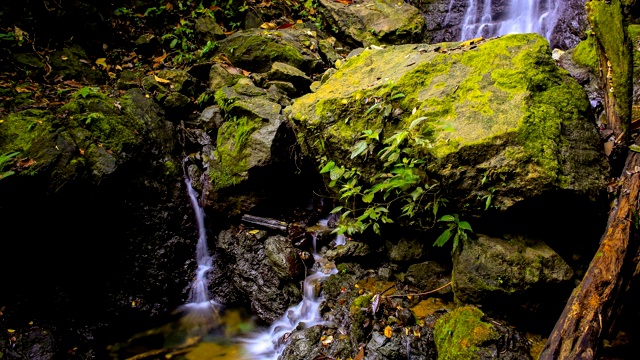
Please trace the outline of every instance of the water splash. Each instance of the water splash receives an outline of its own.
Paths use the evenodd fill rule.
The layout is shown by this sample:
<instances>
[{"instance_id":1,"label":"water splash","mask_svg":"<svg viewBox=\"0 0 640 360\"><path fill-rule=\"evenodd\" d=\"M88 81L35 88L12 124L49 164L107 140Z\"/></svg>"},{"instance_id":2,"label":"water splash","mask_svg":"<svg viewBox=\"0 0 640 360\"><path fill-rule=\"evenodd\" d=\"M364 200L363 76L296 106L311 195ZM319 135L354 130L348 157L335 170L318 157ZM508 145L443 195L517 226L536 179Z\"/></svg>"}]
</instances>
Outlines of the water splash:
<instances>
[{"instance_id":1,"label":"water splash","mask_svg":"<svg viewBox=\"0 0 640 360\"><path fill-rule=\"evenodd\" d=\"M494 15L491 0L468 0L468 4L461 30L460 42L478 37L491 37L514 33L537 33L549 40L558 19L560 0L509 0L505 13ZM493 17L500 20L494 22ZM460 0L451 0L452 3Z\"/></svg>"},{"instance_id":2,"label":"water splash","mask_svg":"<svg viewBox=\"0 0 640 360\"><path fill-rule=\"evenodd\" d=\"M334 264L321 257L316 250L316 235L313 233L313 254L315 261L311 274L305 278L303 285L303 299L299 304L288 309L282 317L276 321L265 331L255 334L251 337L243 340L247 354L254 360L277 360L284 350L286 346L286 342L282 340L287 334L303 325L306 328L325 323L319 311L321 303L324 299L321 295L315 294L319 284L331 275L338 272Z\"/></svg>"}]
</instances>

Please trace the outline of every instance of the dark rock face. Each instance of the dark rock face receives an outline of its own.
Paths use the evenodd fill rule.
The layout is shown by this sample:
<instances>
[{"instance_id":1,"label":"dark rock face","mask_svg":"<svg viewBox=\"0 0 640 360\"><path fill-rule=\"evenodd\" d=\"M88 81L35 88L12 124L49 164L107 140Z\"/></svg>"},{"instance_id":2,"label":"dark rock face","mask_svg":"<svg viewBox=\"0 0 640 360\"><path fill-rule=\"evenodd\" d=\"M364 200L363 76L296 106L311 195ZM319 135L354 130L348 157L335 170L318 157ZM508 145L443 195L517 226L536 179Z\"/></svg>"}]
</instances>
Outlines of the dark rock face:
<instances>
[{"instance_id":1,"label":"dark rock face","mask_svg":"<svg viewBox=\"0 0 640 360\"><path fill-rule=\"evenodd\" d=\"M560 3L559 18L554 30L553 34L549 40L551 48L558 48L562 50L566 50L575 47L580 40L585 38L585 31L588 27L588 22L586 17L585 0L568 0Z\"/></svg>"},{"instance_id":2,"label":"dark rock face","mask_svg":"<svg viewBox=\"0 0 640 360\"><path fill-rule=\"evenodd\" d=\"M272 267L272 262L266 254L264 242L268 240L272 242L279 240L268 237L265 231L258 231L253 234L247 231L236 229L230 229L221 232L218 236L217 249L219 255L217 266L226 270L223 275L229 279L235 290L246 303L250 303L252 311L264 321L273 322L284 314L288 307L298 302L301 298L298 282L284 281L278 276L279 272ZM297 268L294 264L288 268ZM225 299L216 299L226 303Z\"/></svg>"}]
</instances>

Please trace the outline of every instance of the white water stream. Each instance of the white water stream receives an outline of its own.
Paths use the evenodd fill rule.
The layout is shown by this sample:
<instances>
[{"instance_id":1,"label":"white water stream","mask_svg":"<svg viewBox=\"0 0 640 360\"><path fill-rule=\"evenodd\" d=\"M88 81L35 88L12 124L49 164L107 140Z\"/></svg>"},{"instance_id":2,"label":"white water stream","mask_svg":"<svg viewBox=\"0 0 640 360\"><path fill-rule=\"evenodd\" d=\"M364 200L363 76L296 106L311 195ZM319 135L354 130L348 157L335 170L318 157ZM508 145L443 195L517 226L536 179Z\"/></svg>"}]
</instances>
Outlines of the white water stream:
<instances>
[{"instance_id":1,"label":"white water stream","mask_svg":"<svg viewBox=\"0 0 640 360\"><path fill-rule=\"evenodd\" d=\"M213 300L210 296L207 284L207 273L212 269L213 263L213 259L209 253L206 234L204 209L199 204L198 194L194 188L193 190L186 166L187 159L185 159L184 165L185 181L191 205L195 214L198 230L198 240L196 246L196 256L197 268L195 276L190 286L189 296L186 304L178 309L183 312L183 321L200 330L206 331L214 325L217 319L219 304Z\"/></svg>"},{"instance_id":2,"label":"white water stream","mask_svg":"<svg viewBox=\"0 0 640 360\"><path fill-rule=\"evenodd\" d=\"M493 14L491 0L468 0L468 5L462 25L460 41L469 40L481 36L486 38L513 33L538 33L546 38L550 39L558 19L558 12L561 0L509 0L505 14ZM453 2L458 0L451 0L450 7Z\"/></svg>"},{"instance_id":3,"label":"white water stream","mask_svg":"<svg viewBox=\"0 0 640 360\"><path fill-rule=\"evenodd\" d=\"M245 349L250 359L257 360L277 360L286 347L286 341L282 341L286 335L296 329L302 324L306 328L324 323L319 308L323 300L322 296L316 293L319 284L331 275L337 273L335 265L318 255L316 251L316 236L313 234L313 254L315 262L310 275L306 277L303 283L303 299L299 304L288 309L282 317L276 321L267 329L243 340L245 344ZM319 225L326 226L326 221L321 221ZM341 239L336 239L336 243L344 241L344 237Z\"/></svg>"}]
</instances>

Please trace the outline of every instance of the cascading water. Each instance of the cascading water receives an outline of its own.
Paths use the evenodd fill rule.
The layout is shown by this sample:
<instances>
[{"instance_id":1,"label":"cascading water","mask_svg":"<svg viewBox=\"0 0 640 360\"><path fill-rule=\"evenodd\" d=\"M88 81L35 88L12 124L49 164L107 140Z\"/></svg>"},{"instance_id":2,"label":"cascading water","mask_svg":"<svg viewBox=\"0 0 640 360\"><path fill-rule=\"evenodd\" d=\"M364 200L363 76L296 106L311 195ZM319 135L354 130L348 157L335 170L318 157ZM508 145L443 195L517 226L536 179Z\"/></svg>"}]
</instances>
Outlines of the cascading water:
<instances>
[{"instance_id":1,"label":"cascading water","mask_svg":"<svg viewBox=\"0 0 640 360\"><path fill-rule=\"evenodd\" d=\"M283 353L286 343L281 339L287 334L298 328L302 323L306 328L325 323L318 309L324 299L316 294L317 285L333 274L337 273L335 265L318 255L316 251L316 236L314 233L313 238L313 254L315 262L310 275L306 277L303 283L303 300L297 305L288 309L282 317L271 325L267 330L256 334L252 337L244 340L246 352L250 359L255 360L275 360ZM326 225L326 221L321 221L319 225L323 226ZM341 239L336 239L336 243Z\"/></svg>"},{"instance_id":2,"label":"cascading water","mask_svg":"<svg viewBox=\"0 0 640 360\"><path fill-rule=\"evenodd\" d=\"M508 0L508 5L504 13L494 14L491 0L468 0L468 5L462 25L460 42L478 37L491 37L514 33L538 33L546 38L550 39L558 19L560 0ZM460 0L451 0L452 3Z\"/></svg>"},{"instance_id":3,"label":"cascading water","mask_svg":"<svg viewBox=\"0 0 640 360\"><path fill-rule=\"evenodd\" d=\"M189 296L186 304L178 309L184 312L183 321L189 323L193 328L205 331L214 326L217 320L217 307L220 305L214 301L210 296L207 284L207 274L211 269L213 265L213 259L209 254L205 224L205 216L204 209L200 206L197 192L192 186L188 171L186 167L188 157L184 162L185 182L191 205L194 211L198 229L198 239L196 247L196 256L197 268L195 277L190 286Z\"/></svg>"}]
</instances>

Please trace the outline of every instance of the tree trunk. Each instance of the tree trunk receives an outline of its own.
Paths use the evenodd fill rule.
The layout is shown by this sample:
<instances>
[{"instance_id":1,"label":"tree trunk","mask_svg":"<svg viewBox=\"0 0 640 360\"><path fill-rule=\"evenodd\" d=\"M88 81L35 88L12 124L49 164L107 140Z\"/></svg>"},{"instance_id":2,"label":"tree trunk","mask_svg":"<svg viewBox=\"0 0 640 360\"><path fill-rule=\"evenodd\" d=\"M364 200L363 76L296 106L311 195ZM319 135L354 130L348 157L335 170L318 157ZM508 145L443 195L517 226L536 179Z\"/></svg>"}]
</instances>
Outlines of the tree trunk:
<instances>
[{"instance_id":1,"label":"tree trunk","mask_svg":"<svg viewBox=\"0 0 640 360\"><path fill-rule=\"evenodd\" d=\"M603 336L607 336L621 310L624 294L635 272L640 270L638 262L635 256L639 248L638 243L632 233L638 227L638 201L640 189L640 153L630 152L625 165L620 181L619 195L616 206L611 210L606 230L601 240L600 246L591 263L580 285L574 290L543 349L539 360L564 359L593 359Z\"/></svg>"}]
</instances>

